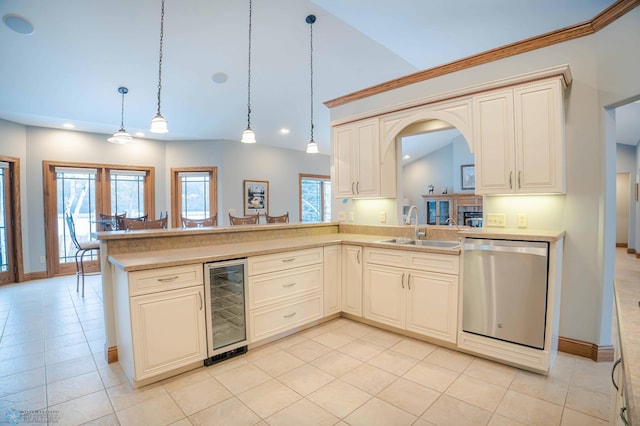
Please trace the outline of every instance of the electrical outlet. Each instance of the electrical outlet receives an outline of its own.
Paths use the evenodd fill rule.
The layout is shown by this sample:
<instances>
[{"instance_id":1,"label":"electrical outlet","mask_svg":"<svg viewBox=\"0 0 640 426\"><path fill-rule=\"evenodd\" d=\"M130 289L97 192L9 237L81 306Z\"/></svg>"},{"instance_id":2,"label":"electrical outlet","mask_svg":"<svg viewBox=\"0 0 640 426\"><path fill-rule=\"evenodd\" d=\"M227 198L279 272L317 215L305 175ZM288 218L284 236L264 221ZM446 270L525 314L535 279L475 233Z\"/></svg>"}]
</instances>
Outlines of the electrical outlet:
<instances>
[{"instance_id":1,"label":"electrical outlet","mask_svg":"<svg viewBox=\"0 0 640 426\"><path fill-rule=\"evenodd\" d=\"M387 212L384 211L380 212L380 223L386 223L387 218L386 217L386 213Z\"/></svg>"},{"instance_id":2,"label":"electrical outlet","mask_svg":"<svg viewBox=\"0 0 640 426\"><path fill-rule=\"evenodd\" d=\"M349 219L352 223L355 219L355 213L352 211L350 211L349 214Z\"/></svg>"},{"instance_id":3,"label":"electrical outlet","mask_svg":"<svg viewBox=\"0 0 640 426\"><path fill-rule=\"evenodd\" d=\"M45 264L46 262L46 257L44 256L40 256L40 262L41 264Z\"/></svg>"},{"instance_id":4,"label":"electrical outlet","mask_svg":"<svg viewBox=\"0 0 640 426\"><path fill-rule=\"evenodd\" d=\"M338 213L338 217L339 221L345 221L346 219L346 213L343 211L342 211Z\"/></svg>"},{"instance_id":5,"label":"electrical outlet","mask_svg":"<svg viewBox=\"0 0 640 426\"><path fill-rule=\"evenodd\" d=\"M526 214L518 214L518 228L527 228L528 226L528 215Z\"/></svg>"},{"instance_id":6,"label":"electrical outlet","mask_svg":"<svg viewBox=\"0 0 640 426\"><path fill-rule=\"evenodd\" d=\"M506 221L505 214L493 213L489 213L487 216L487 226L492 227L505 227Z\"/></svg>"}]
</instances>

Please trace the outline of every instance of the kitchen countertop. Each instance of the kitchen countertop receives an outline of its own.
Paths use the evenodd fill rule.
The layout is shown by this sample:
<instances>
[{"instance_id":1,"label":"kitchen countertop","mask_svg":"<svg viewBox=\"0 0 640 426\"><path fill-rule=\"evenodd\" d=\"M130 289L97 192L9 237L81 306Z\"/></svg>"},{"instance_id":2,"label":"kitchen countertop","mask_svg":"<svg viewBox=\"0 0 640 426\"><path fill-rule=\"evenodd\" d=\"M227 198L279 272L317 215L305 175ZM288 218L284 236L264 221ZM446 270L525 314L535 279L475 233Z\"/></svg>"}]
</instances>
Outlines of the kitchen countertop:
<instances>
[{"instance_id":1,"label":"kitchen countertop","mask_svg":"<svg viewBox=\"0 0 640 426\"><path fill-rule=\"evenodd\" d=\"M400 250L407 250L456 255L460 255L460 248L443 248L419 246L380 242L390 236L339 233L269 240L214 245L190 248L173 249L111 255L108 259L111 263L127 272L141 270L195 263L218 261L242 257L254 256L279 252L325 246L335 244L352 244Z\"/></svg>"},{"instance_id":2,"label":"kitchen countertop","mask_svg":"<svg viewBox=\"0 0 640 426\"><path fill-rule=\"evenodd\" d=\"M637 279L616 279L614 285L619 337L621 342L620 348L623 361L627 408L629 424L638 425L640 421L637 410L640 406L640 392L637 387L640 383L640 287Z\"/></svg>"},{"instance_id":3,"label":"kitchen countertop","mask_svg":"<svg viewBox=\"0 0 640 426\"><path fill-rule=\"evenodd\" d=\"M459 231L459 235L462 237L485 238L492 239L508 239L534 241L557 241L565 236L565 231L549 230L537 230L522 228L500 228L485 227L481 228L471 228Z\"/></svg>"}]
</instances>

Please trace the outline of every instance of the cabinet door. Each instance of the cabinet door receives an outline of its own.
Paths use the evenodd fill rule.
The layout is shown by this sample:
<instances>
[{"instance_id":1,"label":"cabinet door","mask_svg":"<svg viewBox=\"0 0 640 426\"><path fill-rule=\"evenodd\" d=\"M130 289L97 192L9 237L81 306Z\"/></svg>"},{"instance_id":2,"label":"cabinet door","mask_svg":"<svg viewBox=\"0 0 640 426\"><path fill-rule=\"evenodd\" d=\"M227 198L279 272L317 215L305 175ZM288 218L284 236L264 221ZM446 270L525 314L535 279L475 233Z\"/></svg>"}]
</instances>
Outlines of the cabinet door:
<instances>
[{"instance_id":1,"label":"cabinet door","mask_svg":"<svg viewBox=\"0 0 640 426\"><path fill-rule=\"evenodd\" d=\"M453 275L414 271L410 269L407 284L407 302L406 329L412 331L443 340L455 343L457 334L458 298L458 276Z\"/></svg>"},{"instance_id":2,"label":"cabinet door","mask_svg":"<svg viewBox=\"0 0 640 426\"><path fill-rule=\"evenodd\" d=\"M562 104L562 89L558 80L519 87L514 89L516 168L515 185L518 192L532 193L565 192L564 165L564 139L563 135L564 119Z\"/></svg>"},{"instance_id":3,"label":"cabinet door","mask_svg":"<svg viewBox=\"0 0 640 426\"><path fill-rule=\"evenodd\" d=\"M355 188L356 196L364 197L375 196L380 196L380 169L381 165L379 159L380 155L379 150L379 128L377 119L361 122L356 124L357 137L356 141L357 161L354 165L357 169L356 183Z\"/></svg>"},{"instance_id":4,"label":"cabinet door","mask_svg":"<svg viewBox=\"0 0 640 426\"><path fill-rule=\"evenodd\" d=\"M343 245L342 249L342 311L362 317L362 248L358 246Z\"/></svg>"},{"instance_id":5,"label":"cabinet door","mask_svg":"<svg viewBox=\"0 0 640 426\"><path fill-rule=\"evenodd\" d=\"M405 283L406 273L401 269L367 263L365 266L364 289L364 317L379 322L403 329L405 325L406 298Z\"/></svg>"},{"instance_id":6,"label":"cabinet door","mask_svg":"<svg viewBox=\"0 0 640 426\"><path fill-rule=\"evenodd\" d=\"M204 290L202 286L181 289L134 297L130 298L132 336L134 351L135 380L142 380L207 358L204 302L203 298Z\"/></svg>"},{"instance_id":7,"label":"cabinet door","mask_svg":"<svg viewBox=\"0 0 640 426\"><path fill-rule=\"evenodd\" d=\"M324 247L324 269L323 274L324 286L323 290L324 300L324 315L327 316L341 311L341 293L342 289L341 284L341 246L335 245Z\"/></svg>"},{"instance_id":8,"label":"cabinet door","mask_svg":"<svg viewBox=\"0 0 640 426\"><path fill-rule=\"evenodd\" d=\"M353 125L345 125L334 128L333 134L334 154L334 166L335 196L338 198L353 197L355 194L355 172L352 165L355 159L356 152L354 154L356 133L355 129Z\"/></svg>"},{"instance_id":9,"label":"cabinet door","mask_svg":"<svg viewBox=\"0 0 640 426\"><path fill-rule=\"evenodd\" d=\"M474 137L476 184L476 194L502 194L515 192L514 160L513 103L513 95L511 90L507 90L475 97L473 101L474 121L473 137Z\"/></svg>"}]
</instances>

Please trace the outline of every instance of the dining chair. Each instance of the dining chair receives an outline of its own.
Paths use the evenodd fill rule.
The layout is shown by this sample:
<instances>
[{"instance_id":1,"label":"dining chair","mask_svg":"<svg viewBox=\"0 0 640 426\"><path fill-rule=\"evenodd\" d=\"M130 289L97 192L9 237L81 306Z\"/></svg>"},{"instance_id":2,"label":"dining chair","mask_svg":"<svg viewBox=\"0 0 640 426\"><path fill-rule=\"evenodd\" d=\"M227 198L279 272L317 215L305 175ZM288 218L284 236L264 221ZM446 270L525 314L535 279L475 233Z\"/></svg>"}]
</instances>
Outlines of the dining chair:
<instances>
[{"instance_id":1,"label":"dining chair","mask_svg":"<svg viewBox=\"0 0 640 426\"><path fill-rule=\"evenodd\" d=\"M230 224L233 225L241 225L258 224L259 215L252 216L248 216L240 217L233 216L229 213Z\"/></svg>"},{"instance_id":2,"label":"dining chair","mask_svg":"<svg viewBox=\"0 0 640 426\"><path fill-rule=\"evenodd\" d=\"M102 227L101 231L113 231L125 229L124 228L123 220L126 216L126 212L120 214L112 215L108 215L101 213L99 213L101 227Z\"/></svg>"},{"instance_id":3,"label":"dining chair","mask_svg":"<svg viewBox=\"0 0 640 426\"><path fill-rule=\"evenodd\" d=\"M132 218L128 218L128 219L133 220L144 221L148 220L148 214L145 214L145 215L137 217Z\"/></svg>"},{"instance_id":4,"label":"dining chair","mask_svg":"<svg viewBox=\"0 0 640 426\"><path fill-rule=\"evenodd\" d=\"M265 213L266 223L289 223L289 214L287 211L285 214L277 216L271 216Z\"/></svg>"},{"instance_id":5,"label":"dining chair","mask_svg":"<svg viewBox=\"0 0 640 426\"><path fill-rule=\"evenodd\" d=\"M156 220L141 220L126 218L123 219L124 225L124 229L128 231L133 230L156 229L162 229L167 228L167 217Z\"/></svg>"},{"instance_id":6,"label":"dining chair","mask_svg":"<svg viewBox=\"0 0 640 426\"><path fill-rule=\"evenodd\" d=\"M182 227L185 228L210 227L217 226L217 213L216 215L203 219L191 219L181 216Z\"/></svg>"},{"instance_id":7,"label":"dining chair","mask_svg":"<svg viewBox=\"0 0 640 426\"><path fill-rule=\"evenodd\" d=\"M93 241L79 242L76 235L76 231L74 221L72 215L69 213L65 213L65 217L70 237L76 249L75 257L76 271L76 278L77 284L76 291L79 292L80 278L82 278L82 297L84 297L85 283L85 275L90 274L85 271L84 258L85 254L94 251L99 253L99 241ZM91 275L100 271L92 271Z\"/></svg>"}]
</instances>

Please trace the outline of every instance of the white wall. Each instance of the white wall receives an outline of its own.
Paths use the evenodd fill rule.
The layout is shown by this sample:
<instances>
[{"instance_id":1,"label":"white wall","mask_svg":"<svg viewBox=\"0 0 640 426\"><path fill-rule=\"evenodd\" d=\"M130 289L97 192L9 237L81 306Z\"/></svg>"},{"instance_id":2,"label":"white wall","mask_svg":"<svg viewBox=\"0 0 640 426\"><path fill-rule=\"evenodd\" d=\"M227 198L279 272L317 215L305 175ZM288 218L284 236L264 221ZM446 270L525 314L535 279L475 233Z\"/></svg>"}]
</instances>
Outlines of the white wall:
<instances>
[{"instance_id":1,"label":"white wall","mask_svg":"<svg viewBox=\"0 0 640 426\"><path fill-rule=\"evenodd\" d=\"M604 108L640 94L640 81L637 77L637 71L640 67L640 57L636 54L640 36L640 8L636 8L594 35L577 39L421 82L339 106L331 110L332 122L381 110L422 98L555 66L569 64L573 77L573 82L566 95L566 151L567 195L538 197L485 197L485 211L507 213L507 226L514 226L517 213L529 214L529 228L540 227L566 230L566 236L564 252L560 335L566 337L603 345L610 345L612 294L615 260L615 226L608 218L615 218L615 146L606 143L605 131L611 123ZM335 209L343 208L341 204L334 204Z\"/></svg>"},{"instance_id":2,"label":"white wall","mask_svg":"<svg viewBox=\"0 0 640 426\"><path fill-rule=\"evenodd\" d=\"M635 185L637 173L637 147L623 144L616 144L616 173L630 173L630 190L627 195L630 201L629 212L630 219L628 225L628 247L637 250L638 246L636 237L637 233L637 203L635 199Z\"/></svg>"},{"instance_id":3,"label":"white wall","mask_svg":"<svg viewBox=\"0 0 640 426\"><path fill-rule=\"evenodd\" d=\"M21 169L21 200L24 273L46 271L46 265L40 263L40 256L45 256L43 181L43 161L55 161L147 166L155 168L155 211L170 211L170 171L171 167L218 166L218 178L219 212L225 213L230 207L242 212L242 179L270 180L270 205L272 214L289 211L292 222L298 222L298 173L329 175L329 156L320 154L312 155L299 151L224 141L165 142L138 138L133 145L117 145L106 142L107 135L25 126L0 119L0 154L19 158Z\"/></svg>"}]
</instances>

